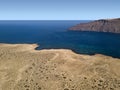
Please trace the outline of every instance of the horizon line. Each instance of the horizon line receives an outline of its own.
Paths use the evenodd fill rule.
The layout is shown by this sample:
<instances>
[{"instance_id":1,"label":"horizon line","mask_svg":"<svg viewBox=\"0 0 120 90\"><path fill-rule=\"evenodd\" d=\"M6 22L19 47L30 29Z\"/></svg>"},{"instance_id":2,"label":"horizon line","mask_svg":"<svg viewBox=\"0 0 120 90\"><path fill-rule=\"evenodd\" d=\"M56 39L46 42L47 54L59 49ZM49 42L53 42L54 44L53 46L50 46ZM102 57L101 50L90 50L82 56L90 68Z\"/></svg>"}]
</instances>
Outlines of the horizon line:
<instances>
[{"instance_id":1,"label":"horizon line","mask_svg":"<svg viewBox=\"0 0 120 90\"><path fill-rule=\"evenodd\" d=\"M36 21L58 21L53 19L54 20L50 19L52 20L35 20L37 19L33 20L35 19L27 20L29 19L25 20L20 20L18 19L14 20L10 19L12 20L0 20L1 21L33 21L31 20ZM82 20L99 20L97 19L79 19ZM57 20L62 21L64 20L59 20L59 19ZM73 20L72 18L71 20ZM77 21L76 19L75 21ZM66 21L67 21L67 20L66 19ZM68 21L69 21L69 20L68 19ZM79 20L78 19L78 21L79 21Z\"/></svg>"}]
</instances>

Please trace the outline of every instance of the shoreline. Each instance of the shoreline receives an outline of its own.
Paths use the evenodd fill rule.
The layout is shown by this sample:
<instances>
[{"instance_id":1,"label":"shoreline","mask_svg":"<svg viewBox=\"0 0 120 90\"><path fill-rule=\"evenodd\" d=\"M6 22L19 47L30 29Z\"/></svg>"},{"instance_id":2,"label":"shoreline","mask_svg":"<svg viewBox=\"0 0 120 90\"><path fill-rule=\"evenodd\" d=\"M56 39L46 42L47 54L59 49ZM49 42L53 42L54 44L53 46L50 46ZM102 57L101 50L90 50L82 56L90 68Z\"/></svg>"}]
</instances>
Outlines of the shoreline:
<instances>
[{"instance_id":1,"label":"shoreline","mask_svg":"<svg viewBox=\"0 0 120 90\"><path fill-rule=\"evenodd\" d=\"M5 46L3 45L7 46L5 45L10 46L19 46L24 45L25 46L29 46L29 49L28 47L24 49L26 50L27 49L31 51L32 53L32 51L35 52L45 51L43 50L50 51L48 50L53 51L62 51L60 50L65 51L69 51L76 54L81 55L82 55L85 56L83 55L88 56L98 56L96 55L100 56L104 56L113 58L120 59L120 58L107 55L98 53L92 54L84 54L78 53L70 49L61 49L63 48L59 49L51 49L53 48L49 49L39 49L41 50L37 49L35 48L37 48L41 45L35 44L26 44L28 43L20 44L12 44L4 43L0 43L0 47L1 45Z\"/></svg>"}]
</instances>

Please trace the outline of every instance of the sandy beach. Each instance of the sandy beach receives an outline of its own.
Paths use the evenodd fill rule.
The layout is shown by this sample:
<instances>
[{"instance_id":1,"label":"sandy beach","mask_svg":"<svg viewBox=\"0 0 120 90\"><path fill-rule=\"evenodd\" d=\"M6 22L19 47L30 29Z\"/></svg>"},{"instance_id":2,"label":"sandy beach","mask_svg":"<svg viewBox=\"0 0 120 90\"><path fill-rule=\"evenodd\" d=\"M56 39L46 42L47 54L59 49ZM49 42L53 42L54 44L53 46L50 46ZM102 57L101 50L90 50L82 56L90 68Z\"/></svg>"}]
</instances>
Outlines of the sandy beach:
<instances>
[{"instance_id":1,"label":"sandy beach","mask_svg":"<svg viewBox=\"0 0 120 90\"><path fill-rule=\"evenodd\" d=\"M35 50L35 48L39 45L35 44L0 44L0 90L120 90L120 69L119 71L120 63L120 59L116 58L112 58L112 57L99 54L93 55L87 55L77 54L70 50L64 49L55 49Z\"/></svg>"}]
</instances>

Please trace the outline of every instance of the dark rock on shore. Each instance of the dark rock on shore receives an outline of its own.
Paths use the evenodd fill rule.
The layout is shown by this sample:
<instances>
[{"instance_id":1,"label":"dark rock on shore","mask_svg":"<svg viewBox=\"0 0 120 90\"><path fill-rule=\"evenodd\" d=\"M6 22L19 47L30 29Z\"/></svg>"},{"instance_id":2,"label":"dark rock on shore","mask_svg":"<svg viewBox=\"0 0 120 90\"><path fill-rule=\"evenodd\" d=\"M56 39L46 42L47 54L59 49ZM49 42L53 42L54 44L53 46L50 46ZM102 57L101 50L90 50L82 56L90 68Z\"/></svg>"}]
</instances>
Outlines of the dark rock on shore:
<instances>
[{"instance_id":1,"label":"dark rock on shore","mask_svg":"<svg viewBox=\"0 0 120 90\"><path fill-rule=\"evenodd\" d=\"M77 25L70 28L68 29L71 30L84 31L90 31L103 32L119 33L120 33L120 18L115 18L117 19L105 19L97 20L86 23L81 23Z\"/></svg>"}]
</instances>

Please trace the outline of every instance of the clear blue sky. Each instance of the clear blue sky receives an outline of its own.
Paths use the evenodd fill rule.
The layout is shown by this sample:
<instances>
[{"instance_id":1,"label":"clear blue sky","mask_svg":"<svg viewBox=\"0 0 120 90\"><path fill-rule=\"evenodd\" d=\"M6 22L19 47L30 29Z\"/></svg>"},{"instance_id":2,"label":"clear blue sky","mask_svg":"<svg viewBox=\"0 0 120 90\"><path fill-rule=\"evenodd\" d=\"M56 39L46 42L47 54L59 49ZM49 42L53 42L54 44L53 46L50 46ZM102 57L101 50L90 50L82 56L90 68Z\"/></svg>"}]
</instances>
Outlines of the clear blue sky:
<instances>
[{"instance_id":1,"label":"clear blue sky","mask_svg":"<svg viewBox=\"0 0 120 90\"><path fill-rule=\"evenodd\" d=\"M95 19L110 18L116 18L120 17L120 0L0 0L0 20L87 20L87 19L91 20Z\"/></svg>"}]
</instances>

